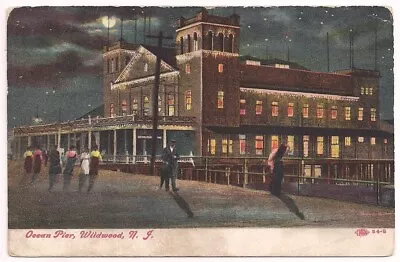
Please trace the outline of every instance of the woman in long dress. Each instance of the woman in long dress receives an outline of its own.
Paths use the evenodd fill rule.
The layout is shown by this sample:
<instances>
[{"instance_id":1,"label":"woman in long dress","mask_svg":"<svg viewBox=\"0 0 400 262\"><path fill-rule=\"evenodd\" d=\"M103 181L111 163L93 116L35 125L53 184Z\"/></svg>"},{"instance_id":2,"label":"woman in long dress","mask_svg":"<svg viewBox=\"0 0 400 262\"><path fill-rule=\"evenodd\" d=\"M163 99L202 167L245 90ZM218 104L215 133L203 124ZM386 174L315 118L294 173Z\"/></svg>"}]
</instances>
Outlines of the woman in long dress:
<instances>
[{"instance_id":1,"label":"woman in long dress","mask_svg":"<svg viewBox=\"0 0 400 262\"><path fill-rule=\"evenodd\" d=\"M60 154L56 146L53 146L53 147L49 153L49 187L48 191L50 192L55 184L57 179L57 175L61 173L61 167Z\"/></svg>"},{"instance_id":2,"label":"woman in long dress","mask_svg":"<svg viewBox=\"0 0 400 262\"><path fill-rule=\"evenodd\" d=\"M64 184L63 191L68 190L72 178L74 166L77 159L77 154L75 150L75 146L71 146L67 153L66 154L66 165L63 173L64 177Z\"/></svg>"},{"instance_id":3,"label":"woman in long dress","mask_svg":"<svg viewBox=\"0 0 400 262\"><path fill-rule=\"evenodd\" d=\"M27 179L28 179L32 172L33 166L33 153L30 146L29 146L25 152L23 156L24 158L24 170L25 172L20 182L21 185L26 183Z\"/></svg>"},{"instance_id":4,"label":"woman in long dress","mask_svg":"<svg viewBox=\"0 0 400 262\"><path fill-rule=\"evenodd\" d=\"M87 148L85 148L80 156L81 166L81 168L79 178L79 192L82 192L82 189L89 175L89 168L90 156Z\"/></svg>"}]
</instances>

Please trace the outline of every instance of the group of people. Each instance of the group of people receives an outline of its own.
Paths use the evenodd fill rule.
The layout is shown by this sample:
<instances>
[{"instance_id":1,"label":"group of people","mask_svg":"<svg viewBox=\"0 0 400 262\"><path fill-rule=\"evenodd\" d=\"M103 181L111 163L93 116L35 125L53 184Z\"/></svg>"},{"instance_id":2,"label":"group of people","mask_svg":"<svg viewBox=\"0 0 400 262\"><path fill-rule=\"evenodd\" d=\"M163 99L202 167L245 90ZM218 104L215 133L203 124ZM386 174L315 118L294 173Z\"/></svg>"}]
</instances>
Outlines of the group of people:
<instances>
[{"instance_id":1,"label":"group of people","mask_svg":"<svg viewBox=\"0 0 400 262\"><path fill-rule=\"evenodd\" d=\"M52 190L57 181L58 175L63 174L63 190L65 191L69 190L73 174L74 168L76 165L77 161L80 161L79 184L79 192L82 192L84 185L89 178L89 183L87 193L91 191L98 174L99 164L102 160L102 157L97 146L94 146L90 155L86 147L79 156L75 149L75 146L71 146L65 155L63 163L61 155L56 145L53 145L49 152L43 152L40 150L40 146L37 146L35 152L32 151L32 147L28 147L26 152L24 154L24 167L25 173L20 183L21 184L26 184L26 181L31 177L30 185L34 185L40 173L42 164L47 165L47 161L49 164L49 192ZM64 170L61 169L64 165Z\"/></svg>"}]
</instances>

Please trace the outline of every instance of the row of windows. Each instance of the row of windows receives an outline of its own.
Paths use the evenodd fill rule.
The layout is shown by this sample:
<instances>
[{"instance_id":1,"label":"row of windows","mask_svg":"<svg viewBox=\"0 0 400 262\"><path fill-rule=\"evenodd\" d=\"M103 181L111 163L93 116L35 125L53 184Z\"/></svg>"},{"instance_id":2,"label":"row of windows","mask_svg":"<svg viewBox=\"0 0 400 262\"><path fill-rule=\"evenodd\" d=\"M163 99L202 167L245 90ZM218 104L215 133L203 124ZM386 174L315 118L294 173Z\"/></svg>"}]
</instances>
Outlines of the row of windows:
<instances>
[{"instance_id":1,"label":"row of windows","mask_svg":"<svg viewBox=\"0 0 400 262\"><path fill-rule=\"evenodd\" d=\"M134 115L139 115L139 104L137 98L133 98L131 103L132 111L128 112L127 102L124 98L121 103L121 109L122 115L126 115L130 113ZM167 95L167 116L175 116L175 95L171 93ZM143 115L147 116L150 112L150 100L148 96L143 96L142 103ZM191 90L185 91L185 106L186 110L192 110L192 94ZM116 115L115 108L115 104L111 102L110 107L110 116L115 117ZM161 96L158 96L158 111L161 112L162 110L162 100Z\"/></svg>"},{"instance_id":2,"label":"row of windows","mask_svg":"<svg viewBox=\"0 0 400 262\"><path fill-rule=\"evenodd\" d=\"M361 87L360 90L360 94L363 95L373 95L373 88L371 87Z\"/></svg>"},{"instance_id":3,"label":"row of windows","mask_svg":"<svg viewBox=\"0 0 400 262\"><path fill-rule=\"evenodd\" d=\"M120 66L119 62L119 58L117 55L117 57L109 59L107 59L107 73L111 73L118 72L120 71L119 65ZM125 56L124 66L126 66L129 62L131 58L129 57L131 56Z\"/></svg>"},{"instance_id":4,"label":"row of windows","mask_svg":"<svg viewBox=\"0 0 400 262\"><path fill-rule=\"evenodd\" d=\"M186 64L185 67L185 72L186 74L190 74L191 73L191 69L190 64ZM219 73L223 73L224 69L224 65L222 64L218 64L218 71Z\"/></svg>"},{"instance_id":5,"label":"row of windows","mask_svg":"<svg viewBox=\"0 0 400 262\"><path fill-rule=\"evenodd\" d=\"M217 104L219 109L224 108L224 91L218 91L217 100ZM271 116L275 117L279 116L279 109L278 102L275 101L271 103ZM325 109L323 104L317 104L316 117L320 119L324 118L325 113ZM263 101L257 99L255 110L256 115L261 115L263 110ZM246 99L240 99L240 109L239 113L243 116L246 115ZM294 117L294 103L289 102L287 106L287 117ZM330 110L330 117L332 120L336 120L338 115L338 110L337 106L332 106ZM309 104L303 104L302 113L303 118L309 118ZM347 106L344 109L345 113L344 120L351 120L351 107ZM364 108L360 107L358 109L358 114L357 119L361 122L364 118ZM371 107L370 112L370 121L376 121L376 109Z\"/></svg>"},{"instance_id":6,"label":"row of windows","mask_svg":"<svg viewBox=\"0 0 400 262\"><path fill-rule=\"evenodd\" d=\"M331 136L330 143L330 156L335 158L339 157L339 136ZM264 135L257 135L254 137L255 155L263 155L264 147ZM231 155L233 151L233 140L231 139L223 138L221 141L221 153ZM323 155L325 146L324 141L325 137L321 136L316 136L316 155ZM246 148L246 144L249 140L246 140L246 135L240 134L239 137L239 154L243 155L247 153ZM310 136L304 134L302 144L303 142L303 153L304 157L309 157L309 148ZM214 155L216 154L216 138L208 139L207 149L209 154ZM290 149L288 153L289 156L294 154L295 145L294 140L294 136L288 134L287 138L287 142ZM271 135L271 151L279 147L279 135ZM346 147L352 144L351 137L344 137L344 144ZM370 145L376 145L376 137L370 137ZM358 143L364 143L364 137L358 137ZM385 138L382 142L387 145L388 140Z\"/></svg>"},{"instance_id":7,"label":"row of windows","mask_svg":"<svg viewBox=\"0 0 400 262\"><path fill-rule=\"evenodd\" d=\"M216 38L216 41L214 41L214 36L212 31L209 31L207 35L205 37L205 44L204 49L209 50L213 50L225 52L233 52L234 37L233 34L229 34L229 36L225 37L223 33L219 33ZM198 38L198 34L195 32L193 35L193 40L192 42L192 37L189 33L186 37L187 45L187 52L197 51L199 48ZM180 37L180 53L183 54L184 52L184 36ZM227 38L226 40L224 39Z\"/></svg>"}]
</instances>

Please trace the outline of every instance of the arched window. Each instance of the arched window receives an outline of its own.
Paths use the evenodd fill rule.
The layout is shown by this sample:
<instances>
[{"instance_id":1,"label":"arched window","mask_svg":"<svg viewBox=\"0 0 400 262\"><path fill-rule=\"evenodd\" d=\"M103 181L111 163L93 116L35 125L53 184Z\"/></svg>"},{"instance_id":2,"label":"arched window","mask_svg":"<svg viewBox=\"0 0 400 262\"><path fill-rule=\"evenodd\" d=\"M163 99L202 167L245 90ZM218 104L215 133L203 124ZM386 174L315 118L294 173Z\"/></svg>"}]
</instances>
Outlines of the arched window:
<instances>
[{"instance_id":1,"label":"arched window","mask_svg":"<svg viewBox=\"0 0 400 262\"><path fill-rule=\"evenodd\" d=\"M127 111L127 103L125 99L123 101L122 99L121 106L122 115L126 115Z\"/></svg>"},{"instance_id":2,"label":"arched window","mask_svg":"<svg viewBox=\"0 0 400 262\"><path fill-rule=\"evenodd\" d=\"M168 93L168 116L174 116L175 114L175 101L174 96L171 92L169 95Z\"/></svg>"},{"instance_id":3,"label":"arched window","mask_svg":"<svg viewBox=\"0 0 400 262\"><path fill-rule=\"evenodd\" d=\"M224 51L224 47L223 49L224 43L224 35L221 33L218 34L217 50L220 51Z\"/></svg>"},{"instance_id":4,"label":"arched window","mask_svg":"<svg viewBox=\"0 0 400 262\"><path fill-rule=\"evenodd\" d=\"M227 46L227 50L225 51L229 52L233 52L233 36L234 35L230 34L228 40L228 42L226 46Z\"/></svg>"},{"instance_id":5,"label":"arched window","mask_svg":"<svg viewBox=\"0 0 400 262\"><path fill-rule=\"evenodd\" d=\"M144 116L148 116L150 112L150 105L148 96L144 96L143 99L143 114Z\"/></svg>"},{"instance_id":6,"label":"arched window","mask_svg":"<svg viewBox=\"0 0 400 262\"><path fill-rule=\"evenodd\" d=\"M132 102L132 114L134 115L138 115L138 102L136 98L134 98Z\"/></svg>"},{"instance_id":7,"label":"arched window","mask_svg":"<svg viewBox=\"0 0 400 262\"><path fill-rule=\"evenodd\" d=\"M183 37L180 37L180 54L183 54L184 52L184 42Z\"/></svg>"},{"instance_id":8,"label":"arched window","mask_svg":"<svg viewBox=\"0 0 400 262\"><path fill-rule=\"evenodd\" d=\"M206 49L211 50L213 50L213 35L211 31L209 31L207 37L207 44Z\"/></svg>"},{"instance_id":9,"label":"arched window","mask_svg":"<svg viewBox=\"0 0 400 262\"><path fill-rule=\"evenodd\" d=\"M187 48L188 52L191 52L191 37L188 33L187 38L187 42L188 50Z\"/></svg>"},{"instance_id":10,"label":"arched window","mask_svg":"<svg viewBox=\"0 0 400 262\"><path fill-rule=\"evenodd\" d=\"M198 39L196 31L193 35L193 51L197 51L198 49Z\"/></svg>"}]
</instances>

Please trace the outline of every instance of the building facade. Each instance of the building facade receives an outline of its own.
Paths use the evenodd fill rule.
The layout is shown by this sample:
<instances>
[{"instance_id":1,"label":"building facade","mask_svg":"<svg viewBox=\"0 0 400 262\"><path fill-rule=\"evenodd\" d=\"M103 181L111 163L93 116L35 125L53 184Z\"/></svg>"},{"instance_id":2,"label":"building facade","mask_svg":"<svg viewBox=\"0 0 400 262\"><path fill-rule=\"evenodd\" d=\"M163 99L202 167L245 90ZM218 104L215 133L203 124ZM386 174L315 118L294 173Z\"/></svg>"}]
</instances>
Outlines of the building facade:
<instances>
[{"instance_id":1,"label":"building facade","mask_svg":"<svg viewBox=\"0 0 400 262\"><path fill-rule=\"evenodd\" d=\"M53 133L67 136L68 144L97 145L111 155L127 154L132 155L150 155L151 123L156 58L161 57L160 82L158 101L158 114L160 118L158 151L165 145L168 138L176 138L184 153L202 156L266 156L285 139L291 147L290 155L294 157L315 158L357 158L362 159L393 158L393 127L379 119L379 71L352 69L329 73L313 72L305 69L291 68L291 64L263 64L261 60L239 60L240 30L240 17L234 14L228 17L213 16L203 10L191 18L181 18L176 33L176 48L160 48L144 45L135 45L120 41L103 49L104 81L103 89L104 103L104 118L87 120L87 126L78 121L33 127L22 127L14 129L14 135L23 140L19 146L29 144L36 135L46 136L51 128ZM54 143L63 144L59 135Z\"/></svg>"}]
</instances>

